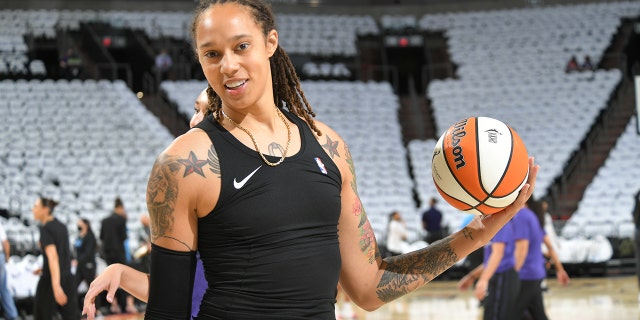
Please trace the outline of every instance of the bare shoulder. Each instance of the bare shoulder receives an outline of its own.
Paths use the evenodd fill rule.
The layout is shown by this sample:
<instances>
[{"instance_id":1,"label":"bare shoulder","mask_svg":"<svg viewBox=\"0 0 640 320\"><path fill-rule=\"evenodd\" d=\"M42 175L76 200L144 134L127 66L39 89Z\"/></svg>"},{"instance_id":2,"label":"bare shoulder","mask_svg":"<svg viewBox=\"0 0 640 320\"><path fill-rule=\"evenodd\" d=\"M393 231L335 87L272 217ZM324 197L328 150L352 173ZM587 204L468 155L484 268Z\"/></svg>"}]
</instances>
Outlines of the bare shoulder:
<instances>
[{"instance_id":1,"label":"bare shoulder","mask_svg":"<svg viewBox=\"0 0 640 320\"><path fill-rule=\"evenodd\" d=\"M317 128L322 132L322 136L315 135L321 145L329 155L332 159L336 160L336 158L343 158L346 154L345 148L347 148L346 142L343 139L336 131L326 124L322 122L318 121L314 121Z\"/></svg>"},{"instance_id":2,"label":"bare shoulder","mask_svg":"<svg viewBox=\"0 0 640 320\"><path fill-rule=\"evenodd\" d=\"M339 167L343 177L352 175L356 172L353 168L353 162L347 142L333 129L328 125L320 121L314 121L317 128L322 132L321 136L316 135L316 137L325 151Z\"/></svg>"},{"instance_id":3,"label":"bare shoulder","mask_svg":"<svg viewBox=\"0 0 640 320\"><path fill-rule=\"evenodd\" d=\"M163 167L170 171L172 174L183 173L178 177L180 181L186 179L193 180L192 177L198 177L207 178L209 172L213 171L214 175L219 175L219 170L217 162L217 156L214 146L206 134L201 130L197 129L193 129L188 132L177 137L156 159L154 168ZM210 162L210 157L214 158Z\"/></svg>"},{"instance_id":4,"label":"bare shoulder","mask_svg":"<svg viewBox=\"0 0 640 320\"><path fill-rule=\"evenodd\" d=\"M157 157L150 174L147 189L147 206L151 220L152 239L157 241L163 238L176 238L189 244L190 249L194 247L192 239L194 234L182 232L190 227L197 218L211 210L215 204L220 187L220 170L217 154L210 139L202 130L196 129L188 132L178 137Z\"/></svg>"}]
</instances>

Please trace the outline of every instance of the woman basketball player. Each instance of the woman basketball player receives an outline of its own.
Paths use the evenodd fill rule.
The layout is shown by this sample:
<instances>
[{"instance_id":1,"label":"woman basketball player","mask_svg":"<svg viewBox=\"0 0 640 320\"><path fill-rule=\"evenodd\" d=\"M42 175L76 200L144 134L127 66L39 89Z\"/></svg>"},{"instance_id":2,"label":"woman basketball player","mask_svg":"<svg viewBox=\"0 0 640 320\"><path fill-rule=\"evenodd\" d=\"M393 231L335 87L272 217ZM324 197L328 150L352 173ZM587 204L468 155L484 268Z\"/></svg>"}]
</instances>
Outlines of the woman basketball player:
<instances>
[{"instance_id":1,"label":"woman basketball player","mask_svg":"<svg viewBox=\"0 0 640 320\"><path fill-rule=\"evenodd\" d=\"M530 159L530 177L515 203L500 212L474 221L464 229L424 249L384 259L380 257L373 232L357 193L354 166L348 147L338 134L325 124L313 120L314 115L302 91L293 66L278 42L274 17L269 7L261 0L202 1L196 12L192 30L195 50L208 82L209 107L205 119L193 129L176 139L155 161L148 184L147 202L151 220L152 247L150 276L141 273L133 275L115 269L98 277L92 284L85 299L83 312L92 320L95 312L94 300L97 293L106 290L111 294L119 285L128 286L134 295L148 298L145 318L150 319L189 319L196 250L200 252L209 286L200 305L198 319L335 319L334 305L338 281L354 303L366 310L372 310L422 286L486 242L511 219L532 193L538 166Z\"/></svg>"}]
</instances>

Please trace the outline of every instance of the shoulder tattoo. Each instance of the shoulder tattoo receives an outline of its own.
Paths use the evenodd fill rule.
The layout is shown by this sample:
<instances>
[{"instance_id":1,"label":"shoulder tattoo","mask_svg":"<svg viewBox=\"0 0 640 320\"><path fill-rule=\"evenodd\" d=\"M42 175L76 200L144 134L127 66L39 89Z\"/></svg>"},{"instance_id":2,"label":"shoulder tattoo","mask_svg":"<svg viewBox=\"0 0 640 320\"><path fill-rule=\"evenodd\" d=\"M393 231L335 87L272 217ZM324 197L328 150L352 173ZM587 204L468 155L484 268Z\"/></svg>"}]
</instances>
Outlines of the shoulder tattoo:
<instances>
[{"instance_id":1,"label":"shoulder tattoo","mask_svg":"<svg viewBox=\"0 0 640 320\"><path fill-rule=\"evenodd\" d=\"M161 155L156 161L153 166L148 183L146 196L148 209L151 220L151 239L154 240L165 235L173 226L173 213L175 206L178 193L178 183L176 175L178 174L182 165L179 161L178 157L173 156Z\"/></svg>"},{"instance_id":2,"label":"shoulder tattoo","mask_svg":"<svg viewBox=\"0 0 640 320\"><path fill-rule=\"evenodd\" d=\"M190 151L189 155L187 159L177 159L178 162L185 167L183 178L193 173L196 173L201 176L205 178L203 167L207 162L206 160L199 160L193 151Z\"/></svg>"},{"instance_id":3,"label":"shoulder tattoo","mask_svg":"<svg viewBox=\"0 0 640 320\"><path fill-rule=\"evenodd\" d=\"M340 155L338 151L338 146L339 142L338 140L334 141L327 135L326 136L326 143L321 146L328 152L329 155L333 160L334 156L340 157Z\"/></svg>"},{"instance_id":4,"label":"shoulder tattoo","mask_svg":"<svg viewBox=\"0 0 640 320\"><path fill-rule=\"evenodd\" d=\"M208 162L210 171L219 177L221 173L219 160L216 149L215 148L212 144L208 152Z\"/></svg>"}]
</instances>

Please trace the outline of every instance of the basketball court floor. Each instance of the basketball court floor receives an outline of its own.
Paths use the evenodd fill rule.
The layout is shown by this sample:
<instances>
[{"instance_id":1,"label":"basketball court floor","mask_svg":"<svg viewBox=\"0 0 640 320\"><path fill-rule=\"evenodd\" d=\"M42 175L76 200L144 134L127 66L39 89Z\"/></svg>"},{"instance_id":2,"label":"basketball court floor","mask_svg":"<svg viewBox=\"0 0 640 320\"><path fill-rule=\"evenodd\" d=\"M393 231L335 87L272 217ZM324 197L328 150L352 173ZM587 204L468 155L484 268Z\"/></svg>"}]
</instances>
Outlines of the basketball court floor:
<instances>
[{"instance_id":1,"label":"basketball court floor","mask_svg":"<svg viewBox=\"0 0 640 320\"><path fill-rule=\"evenodd\" d=\"M555 279L547 279L549 289L544 295L547 313L550 319L569 319L592 320L613 319L617 320L640 319L640 305L638 299L638 284L636 276L623 275L594 278L572 278L570 284L566 287L558 286ZM482 309L478 306L478 302L470 291L461 292L456 289L456 281L447 281L443 280L433 282L419 290L384 306L376 311L367 313L355 307L358 320L457 320L482 320ZM136 320L143 319L143 314L133 315L107 315L104 320Z\"/></svg>"}]
</instances>

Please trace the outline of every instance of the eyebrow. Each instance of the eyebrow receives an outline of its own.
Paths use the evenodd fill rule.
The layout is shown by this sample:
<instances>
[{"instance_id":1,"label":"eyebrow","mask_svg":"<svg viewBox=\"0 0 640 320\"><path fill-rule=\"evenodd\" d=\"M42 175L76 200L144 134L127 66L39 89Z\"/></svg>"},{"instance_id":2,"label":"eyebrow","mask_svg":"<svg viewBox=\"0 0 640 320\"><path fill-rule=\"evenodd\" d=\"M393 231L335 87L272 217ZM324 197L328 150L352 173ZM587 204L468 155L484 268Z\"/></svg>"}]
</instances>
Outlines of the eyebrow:
<instances>
[{"instance_id":1,"label":"eyebrow","mask_svg":"<svg viewBox=\"0 0 640 320\"><path fill-rule=\"evenodd\" d=\"M241 35L237 35L230 38L229 41L235 41L239 40L243 38L251 38L253 37L249 34L239 34ZM207 47L212 45L212 42L206 42L201 45L197 47L200 48Z\"/></svg>"}]
</instances>

